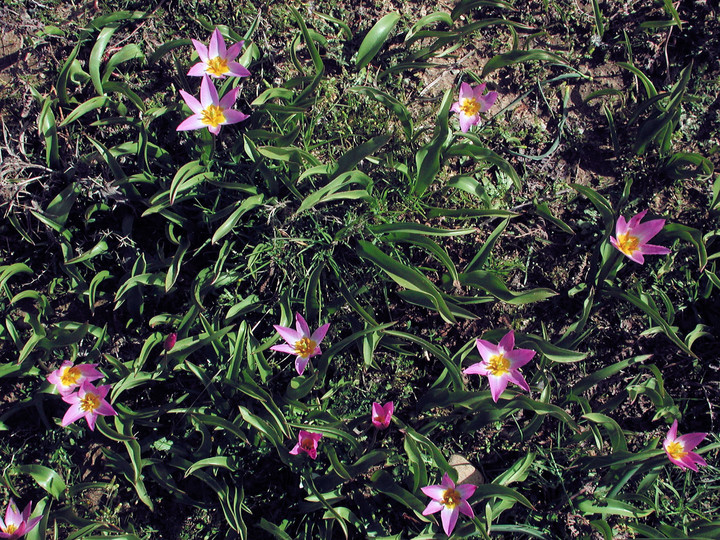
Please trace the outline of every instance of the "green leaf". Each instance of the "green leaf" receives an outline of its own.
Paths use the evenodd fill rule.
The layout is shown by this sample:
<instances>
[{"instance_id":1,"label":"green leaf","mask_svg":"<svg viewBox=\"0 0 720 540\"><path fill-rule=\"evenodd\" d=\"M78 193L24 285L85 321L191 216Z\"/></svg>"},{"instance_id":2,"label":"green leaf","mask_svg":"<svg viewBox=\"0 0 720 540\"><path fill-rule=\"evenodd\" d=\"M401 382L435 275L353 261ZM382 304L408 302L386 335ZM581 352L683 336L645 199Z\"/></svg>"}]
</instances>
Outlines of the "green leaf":
<instances>
[{"instance_id":1,"label":"green leaf","mask_svg":"<svg viewBox=\"0 0 720 540\"><path fill-rule=\"evenodd\" d=\"M479 77L484 78L493 71L513 64L531 61L544 61L564 66L569 68L567 61L555 54L542 50L514 50L497 55L490 59L485 65Z\"/></svg>"},{"instance_id":2,"label":"green leaf","mask_svg":"<svg viewBox=\"0 0 720 540\"><path fill-rule=\"evenodd\" d=\"M386 41L400 19L400 13L389 13L380 19L370 30L364 38L358 50L356 61L356 66L361 69L368 65L379 51Z\"/></svg>"},{"instance_id":3,"label":"green leaf","mask_svg":"<svg viewBox=\"0 0 720 540\"><path fill-rule=\"evenodd\" d=\"M88 62L88 70L92 81L96 91L100 96L104 95L103 85L100 73L100 66L107 46L117 28L116 25L103 27L92 49Z\"/></svg>"},{"instance_id":4,"label":"green leaf","mask_svg":"<svg viewBox=\"0 0 720 540\"><path fill-rule=\"evenodd\" d=\"M447 153L448 156L455 155L462 155L472 157L475 161L488 163L495 166L511 179L516 189L522 189L522 183L520 178L514 168L509 162L493 151L486 147L473 143L462 143L460 144L455 144L448 148Z\"/></svg>"},{"instance_id":5,"label":"green leaf","mask_svg":"<svg viewBox=\"0 0 720 540\"><path fill-rule=\"evenodd\" d=\"M428 279L417 270L403 264L388 256L372 244L365 241L358 241L359 246L357 252L360 257L369 260L378 266L394 281L400 286L428 295L436 309L447 322L456 322L441 293Z\"/></svg>"},{"instance_id":6,"label":"green leaf","mask_svg":"<svg viewBox=\"0 0 720 540\"><path fill-rule=\"evenodd\" d=\"M62 477L55 471L47 467L35 463L30 465L17 465L12 469L19 474L28 474L45 490L57 500L64 500L66 485Z\"/></svg>"},{"instance_id":7,"label":"green leaf","mask_svg":"<svg viewBox=\"0 0 720 540\"><path fill-rule=\"evenodd\" d=\"M441 159L443 152L452 139L449 131L448 118L449 112L453 97L452 93L452 89L448 89L445 93L442 101L431 140L417 151L415 157L416 168L415 181L413 192L416 196L421 197L433 181L440 170L442 161Z\"/></svg>"},{"instance_id":8,"label":"green leaf","mask_svg":"<svg viewBox=\"0 0 720 540\"><path fill-rule=\"evenodd\" d=\"M206 467L221 468L236 472L237 468L232 458L225 456L215 456L199 460L186 469L184 476L186 478L198 470Z\"/></svg>"},{"instance_id":9,"label":"green leaf","mask_svg":"<svg viewBox=\"0 0 720 540\"><path fill-rule=\"evenodd\" d=\"M477 270L472 272L461 273L458 278L460 283L463 285L482 289L499 299L507 303L516 305L541 301L559 294L551 289L543 288L537 288L519 292L510 291L498 276L486 271Z\"/></svg>"},{"instance_id":10,"label":"green leaf","mask_svg":"<svg viewBox=\"0 0 720 540\"><path fill-rule=\"evenodd\" d=\"M382 91L372 87L362 86L354 86L347 89L348 91L366 96L380 103L386 107L397 116L403 128L404 133L409 142L413 138L413 124L411 115L408 109L399 101L394 97Z\"/></svg>"}]
</instances>

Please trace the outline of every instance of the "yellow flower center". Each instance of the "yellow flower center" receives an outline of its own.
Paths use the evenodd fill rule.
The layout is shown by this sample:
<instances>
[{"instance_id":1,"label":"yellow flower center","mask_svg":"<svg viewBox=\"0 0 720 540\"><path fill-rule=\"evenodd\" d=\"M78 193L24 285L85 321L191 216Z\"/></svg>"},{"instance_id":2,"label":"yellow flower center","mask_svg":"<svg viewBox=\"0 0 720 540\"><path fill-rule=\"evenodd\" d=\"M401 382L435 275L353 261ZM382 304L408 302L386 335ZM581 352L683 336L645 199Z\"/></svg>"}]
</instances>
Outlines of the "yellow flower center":
<instances>
[{"instance_id":1,"label":"yellow flower center","mask_svg":"<svg viewBox=\"0 0 720 540\"><path fill-rule=\"evenodd\" d=\"M71 367L64 370L60 377L61 383L66 386L76 385L82 374L78 367Z\"/></svg>"},{"instance_id":2,"label":"yellow flower center","mask_svg":"<svg viewBox=\"0 0 720 540\"><path fill-rule=\"evenodd\" d=\"M668 454L674 459L678 460L683 458L687 456L688 452L684 451L684 447L680 442L674 441L667 445L666 449Z\"/></svg>"},{"instance_id":3,"label":"yellow flower center","mask_svg":"<svg viewBox=\"0 0 720 540\"><path fill-rule=\"evenodd\" d=\"M498 354L490 357L487 368L488 372L495 376L501 376L509 372L510 368L510 364L509 359L505 358L503 354Z\"/></svg>"},{"instance_id":4,"label":"yellow flower center","mask_svg":"<svg viewBox=\"0 0 720 540\"><path fill-rule=\"evenodd\" d=\"M93 393L86 393L84 397L80 398L80 407L82 411L87 412L96 410L100 405L100 397Z\"/></svg>"},{"instance_id":5,"label":"yellow flower center","mask_svg":"<svg viewBox=\"0 0 720 540\"><path fill-rule=\"evenodd\" d=\"M223 112L224 110L222 107L212 104L207 107L201 112L201 120L204 124L212 126L214 128L218 127L221 123L225 122L226 118Z\"/></svg>"},{"instance_id":6,"label":"yellow flower center","mask_svg":"<svg viewBox=\"0 0 720 540\"><path fill-rule=\"evenodd\" d=\"M227 60L221 57L217 56L208 60L207 64L206 73L217 76L221 76L230 71L229 70Z\"/></svg>"},{"instance_id":7,"label":"yellow flower center","mask_svg":"<svg viewBox=\"0 0 720 540\"><path fill-rule=\"evenodd\" d=\"M626 233L619 235L617 239L619 248L624 254L628 255L632 255L637 250L639 242L639 238L629 234L627 231Z\"/></svg>"},{"instance_id":8,"label":"yellow flower center","mask_svg":"<svg viewBox=\"0 0 720 540\"><path fill-rule=\"evenodd\" d=\"M460 503L462 498L460 494L457 490L451 488L446 490L443 494L441 502L447 509L452 510Z\"/></svg>"},{"instance_id":9,"label":"yellow flower center","mask_svg":"<svg viewBox=\"0 0 720 540\"><path fill-rule=\"evenodd\" d=\"M317 343L313 340L307 337L303 337L295 343L294 347L295 349L295 353L303 358L307 358L313 353L317 346Z\"/></svg>"},{"instance_id":10,"label":"yellow flower center","mask_svg":"<svg viewBox=\"0 0 720 540\"><path fill-rule=\"evenodd\" d=\"M474 98L465 98L461 100L460 106L460 110L467 116L473 116L477 115L481 108L480 103Z\"/></svg>"},{"instance_id":11,"label":"yellow flower center","mask_svg":"<svg viewBox=\"0 0 720 540\"><path fill-rule=\"evenodd\" d=\"M13 524L8 524L4 530L3 528L3 532L8 534L12 534L17 530L17 526Z\"/></svg>"}]
</instances>

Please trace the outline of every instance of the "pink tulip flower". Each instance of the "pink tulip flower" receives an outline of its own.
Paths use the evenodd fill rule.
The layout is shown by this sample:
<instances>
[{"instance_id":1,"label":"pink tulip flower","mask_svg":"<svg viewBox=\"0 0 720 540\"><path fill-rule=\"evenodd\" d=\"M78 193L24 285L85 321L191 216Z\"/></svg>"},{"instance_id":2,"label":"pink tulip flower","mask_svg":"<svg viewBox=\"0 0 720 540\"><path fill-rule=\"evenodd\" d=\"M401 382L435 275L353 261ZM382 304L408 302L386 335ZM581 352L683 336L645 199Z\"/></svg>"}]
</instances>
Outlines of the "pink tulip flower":
<instances>
[{"instance_id":1,"label":"pink tulip flower","mask_svg":"<svg viewBox=\"0 0 720 540\"><path fill-rule=\"evenodd\" d=\"M164 350L166 351L170 351L175 345L177 341L177 333L173 332L166 337L166 338L164 342Z\"/></svg>"},{"instance_id":2,"label":"pink tulip flower","mask_svg":"<svg viewBox=\"0 0 720 540\"><path fill-rule=\"evenodd\" d=\"M94 430L96 420L98 416L104 416L117 415L117 413L109 403L104 399L110 389L110 385L103 385L96 387L88 382L84 382L77 393L61 397L65 402L70 404L71 406L66 412L60 424L64 427L85 416L89 429Z\"/></svg>"},{"instance_id":3,"label":"pink tulip flower","mask_svg":"<svg viewBox=\"0 0 720 540\"><path fill-rule=\"evenodd\" d=\"M488 377L492 398L496 403L510 381L529 392L530 388L519 369L530 361L536 353L532 350L526 349L514 349L514 334L512 330L503 337L497 346L487 341L478 339L476 344L483 361L472 365L464 370L464 374L476 374Z\"/></svg>"},{"instance_id":4,"label":"pink tulip flower","mask_svg":"<svg viewBox=\"0 0 720 540\"><path fill-rule=\"evenodd\" d=\"M273 325L276 330L286 342L286 344L272 346L270 349L275 351L297 355L295 362L296 371L300 375L302 375L311 357L321 354L320 344L324 338L329 328L329 323L323 325L311 334L310 330L304 318L298 313L296 313L296 330L278 325Z\"/></svg>"},{"instance_id":5,"label":"pink tulip flower","mask_svg":"<svg viewBox=\"0 0 720 540\"><path fill-rule=\"evenodd\" d=\"M467 83L462 83L460 88L459 101L454 103L451 107L451 111L459 113L459 119L460 127L462 132L467 132L471 126L479 124L481 120L480 114L490 109L497 99L498 93L494 91L489 92L483 95L486 86L484 83L479 85L474 88Z\"/></svg>"},{"instance_id":6,"label":"pink tulip flower","mask_svg":"<svg viewBox=\"0 0 720 540\"><path fill-rule=\"evenodd\" d=\"M301 452L308 454L311 459L315 460L317 456L317 451L318 441L324 436L321 434L300 430L298 437L298 442L289 453L294 455L298 455Z\"/></svg>"},{"instance_id":7,"label":"pink tulip flower","mask_svg":"<svg viewBox=\"0 0 720 540\"><path fill-rule=\"evenodd\" d=\"M33 529L43 517L41 516L29 519L32 511L32 503L28 503L22 514L11 497L6 511L4 520L0 518L0 539L6 539L15 540L22 537Z\"/></svg>"},{"instance_id":8,"label":"pink tulip flower","mask_svg":"<svg viewBox=\"0 0 720 540\"><path fill-rule=\"evenodd\" d=\"M200 42L194 39L192 41L199 56L201 61L191 67L188 73L189 76L202 76L207 75L217 78L223 78L227 75L238 77L245 77L251 74L247 68L234 61L239 54L244 44L244 41L237 42L228 49L218 27L213 32L210 39L209 46L206 46Z\"/></svg>"},{"instance_id":9,"label":"pink tulip flower","mask_svg":"<svg viewBox=\"0 0 720 540\"><path fill-rule=\"evenodd\" d=\"M611 244L631 260L640 264L644 264L644 255L665 255L670 253L670 249L660 246L648 244L648 241L654 237L663 227L665 223L664 219L651 220L641 224L640 223L648 211L645 210L632 217L628 223L623 216L619 216L616 225L616 232L617 238L610 237Z\"/></svg>"},{"instance_id":10,"label":"pink tulip flower","mask_svg":"<svg viewBox=\"0 0 720 540\"><path fill-rule=\"evenodd\" d=\"M445 533L450 536L456 524L460 512L471 518L474 518L474 513L467 500L476 491L476 486L469 484L455 485L446 472L443 477L440 485L433 485L420 488L423 493L433 499L421 514L427 515L441 511L441 519Z\"/></svg>"},{"instance_id":11,"label":"pink tulip flower","mask_svg":"<svg viewBox=\"0 0 720 540\"><path fill-rule=\"evenodd\" d=\"M698 472L698 465L703 466L707 466L706 461L696 453L691 451L708 435L705 433L693 433L687 434L677 437L678 423L676 419L669 430L663 443L664 449L670 461L682 469L688 468L694 471Z\"/></svg>"},{"instance_id":12,"label":"pink tulip flower","mask_svg":"<svg viewBox=\"0 0 720 540\"><path fill-rule=\"evenodd\" d=\"M250 116L232 108L236 101L239 88L233 88L220 100L216 89L208 76L204 75L201 85L200 102L193 96L183 90L179 90L181 95L194 114L184 120L175 130L180 131L207 128L214 136L219 133L221 126L240 122L246 120Z\"/></svg>"},{"instance_id":13,"label":"pink tulip flower","mask_svg":"<svg viewBox=\"0 0 720 540\"><path fill-rule=\"evenodd\" d=\"M392 401L386 403L384 406L379 403L375 402L372 405L372 411L371 416L372 424L377 428L383 430L389 427L394 411L394 404Z\"/></svg>"},{"instance_id":14,"label":"pink tulip flower","mask_svg":"<svg viewBox=\"0 0 720 540\"><path fill-rule=\"evenodd\" d=\"M73 366L72 361L67 360L56 370L51 373L47 378L50 383L55 385L59 393L64 396L70 394L84 382L90 382L102 378L103 374L96 369L97 364L80 364Z\"/></svg>"}]
</instances>

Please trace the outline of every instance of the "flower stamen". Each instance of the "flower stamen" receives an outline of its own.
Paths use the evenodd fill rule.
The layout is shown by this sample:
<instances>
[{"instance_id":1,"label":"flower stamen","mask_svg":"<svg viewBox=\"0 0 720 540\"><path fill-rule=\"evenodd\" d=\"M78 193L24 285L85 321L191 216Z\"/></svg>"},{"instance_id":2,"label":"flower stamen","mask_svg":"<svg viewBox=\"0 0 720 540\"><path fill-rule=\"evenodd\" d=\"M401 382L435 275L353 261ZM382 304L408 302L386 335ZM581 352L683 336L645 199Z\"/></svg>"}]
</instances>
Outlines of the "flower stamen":
<instances>
[{"instance_id":1,"label":"flower stamen","mask_svg":"<svg viewBox=\"0 0 720 540\"><path fill-rule=\"evenodd\" d=\"M631 255L637 251L639 243L639 237L632 235L628 232L619 235L617 240L620 251L627 255Z\"/></svg>"},{"instance_id":2,"label":"flower stamen","mask_svg":"<svg viewBox=\"0 0 720 540\"><path fill-rule=\"evenodd\" d=\"M666 450L669 455L674 459L679 460L683 458L689 454L684 449L684 445L676 441L673 441L667 445Z\"/></svg>"},{"instance_id":3,"label":"flower stamen","mask_svg":"<svg viewBox=\"0 0 720 540\"><path fill-rule=\"evenodd\" d=\"M221 124L227 120L223 112L225 108L212 104L206 107L201 113L201 122L214 128L217 128Z\"/></svg>"},{"instance_id":4,"label":"flower stamen","mask_svg":"<svg viewBox=\"0 0 720 540\"><path fill-rule=\"evenodd\" d=\"M101 399L98 395L91 393L86 393L80 400L80 409L85 412L94 411L100 406Z\"/></svg>"},{"instance_id":5,"label":"flower stamen","mask_svg":"<svg viewBox=\"0 0 720 540\"><path fill-rule=\"evenodd\" d=\"M471 117L477 115L481 108L481 104L473 97L469 98L465 98L461 100L459 107L462 113L466 115Z\"/></svg>"},{"instance_id":6,"label":"flower stamen","mask_svg":"<svg viewBox=\"0 0 720 540\"><path fill-rule=\"evenodd\" d=\"M460 493L456 489L449 488L444 491L441 502L447 509L452 510L461 502L462 498Z\"/></svg>"},{"instance_id":7,"label":"flower stamen","mask_svg":"<svg viewBox=\"0 0 720 540\"><path fill-rule=\"evenodd\" d=\"M501 376L507 374L510 370L510 361L502 354L498 354L490 357L487 367L487 371L491 374L495 376Z\"/></svg>"},{"instance_id":8,"label":"flower stamen","mask_svg":"<svg viewBox=\"0 0 720 540\"><path fill-rule=\"evenodd\" d=\"M76 365L65 370L60 377L61 383L66 386L76 385L82 374L80 369Z\"/></svg>"},{"instance_id":9,"label":"flower stamen","mask_svg":"<svg viewBox=\"0 0 720 540\"><path fill-rule=\"evenodd\" d=\"M307 337L303 337L294 344L295 353L303 358L307 358L314 352L317 347L317 343L313 340Z\"/></svg>"},{"instance_id":10,"label":"flower stamen","mask_svg":"<svg viewBox=\"0 0 720 540\"><path fill-rule=\"evenodd\" d=\"M218 56L208 59L207 65L206 72L219 77L230 71L228 64L226 59Z\"/></svg>"}]
</instances>

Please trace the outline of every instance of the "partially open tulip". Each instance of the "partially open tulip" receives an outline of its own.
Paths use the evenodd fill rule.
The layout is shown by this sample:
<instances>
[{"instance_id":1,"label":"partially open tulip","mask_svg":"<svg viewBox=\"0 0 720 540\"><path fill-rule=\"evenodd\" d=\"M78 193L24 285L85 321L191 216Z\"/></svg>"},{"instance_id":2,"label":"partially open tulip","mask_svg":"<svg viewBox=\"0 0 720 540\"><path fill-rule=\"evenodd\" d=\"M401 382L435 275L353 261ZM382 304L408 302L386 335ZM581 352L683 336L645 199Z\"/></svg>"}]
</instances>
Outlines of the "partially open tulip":
<instances>
[{"instance_id":1,"label":"partially open tulip","mask_svg":"<svg viewBox=\"0 0 720 540\"><path fill-rule=\"evenodd\" d=\"M641 224L640 222L646 214L648 210L645 210L632 217L628 223L623 216L619 216L616 225L616 232L617 238L611 236L610 239L611 244L631 260L640 264L644 264L644 255L665 255L670 253L670 249L662 246L653 245L648 243L664 226L666 220L662 219L651 220Z\"/></svg>"},{"instance_id":2,"label":"partially open tulip","mask_svg":"<svg viewBox=\"0 0 720 540\"><path fill-rule=\"evenodd\" d=\"M530 391L530 387L518 369L530 361L535 356L535 351L527 349L514 349L514 333L511 329L501 340L497 346L485 340L477 339L476 344L483 361L472 365L464 370L464 374L477 374L488 377L492 397L495 403L511 381L526 391Z\"/></svg>"},{"instance_id":3,"label":"partially open tulip","mask_svg":"<svg viewBox=\"0 0 720 540\"><path fill-rule=\"evenodd\" d=\"M58 391L62 395L67 395L71 393L84 382L90 382L102 378L103 374L96 369L97 364L83 364L73 365L72 361L67 360L56 370L51 373L47 378L50 383L55 385Z\"/></svg>"},{"instance_id":4,"label":"partially open tulip","mask_svg":"<svg viewBox=\"0 0 720 540\"><path fill-rule=\"evenodd\" d=\"M385 404L385 405L375 402L372 405L371 421L374 426L379 429L385 429L390 425L394 410L394 404L392 401Z\"/></svg>"},{"instance_id":5,"label":"partially open tulip","mask_svg":"<svg viewBox=\"0 0 720 540\"><path fill-rule=\"evenodd\" d=\"M307 323L301 314L296 313L296 329L285 327L278 325L273 325L276 330L286 342L286 344L272 346L270 349L276 351L296 355L295 366L298 374L302 375L311 357L321 354L320 344L324 338L329 328L329 323L324 324L314 332L311 333Z\"/></svg>"},{"instance_id":6,"label":"partially open tulip","mask_svg":"<svg viewBox=\"0 0 720 540\"><path fill-rule=\"evenodd\" d=\"M183 90L179 90L181 95L188 106L194 114L187 118L177 126L176 131L201 129L206 128L214 135L219 134L221 126L240 122L246 120L250 116L231 108L235 103L239 89L238 87L232 89L220 100L216 89L208 76L204 75L201 85L200 102L193 96Z\"/></svg>"},{"instance_id":7,"label":"partially open tulip","mask_svg":"<svg viewBox=\"0 0 720 540\"><path fill-rule=\"evenodd\" d=\"M459 120L461 131L467 132L471 126L479 124L481 120L480 114L490 109L497 99L498 93L494 91L484 94L486 84L480 84L474 88L467 83L462 83L460 88L459 101L454 103L451 107L452 112L459 113Z\"/></svg>"},{"instance_id":8,"label":"partially open tulip","mask_svg":"<svg viewBox=\"0 0 720 540\"><path fill-rule=\"evenodd\" d=\"M476 491L476 486L469 484L455 485L446 472L443 477L440 485L433 485L420 488L423 493L433 499L421 514L426 515L441 511L441 519L445 533L450 537L458 519L459 513L462 513L470 518L474 518L474 513L467 500Z\"/></svg>"},{"instance_id":9,"label":"partially open tulip","mask_svg":"<svg viewBox=\"0 0 720 540\"><path fill-rule=\"evenodd\" d=\"M32 503L28 503L22 514L11 497L6 511L4 520L0 518L0 539L6 539L15 540L20 538L32 530L42 518L41 516L30 519L30 515L32 512Z\"/></svg>"},{"instance_id":10,"label":"partially open tulip","mask_svg":"<svg viewBox=\"0 0 720 540\"><path fill-rule=\"evenodd\" d=\"M251 74L244 66L234 61L239 54L244 44L243 40L236 43L227 49L224 39L217 27L213 32L208 46L194 39L192 41L200 58L200 62L192 66L187 74L190 76L202 76L207 75L217 78L223 78L228 75L238 77L245 77Z\"/></svg>"},{"instance_id":11,"label":"partially open tulip","mask_svg":"<svg viewBox=\"0 0 720 540\"><path fill-rule=\"evenodd\" d=\"M89 429L94 430L95 424L98 416L104 416L117 415L117 413L109 403L104 399L110 389L110 385L103 385L96 387L88 382L84 382L80 387L78 392L62 397L65 402L70 404L71 406L66 412L60 424L64 427L85 416Z\"/></svg>"},{"instance_id":12,"label":"partially open tulip","mask_svg":"<svg viewBox=\"0 0 720 540\"><path fill-rule=\"evenodd\" d=\"M310 432L301 429L298 436L298 442L289 453L295 455L296 455L302 452L307 454L311 459L315 460L317 456L318 441L324 436L322 434Z\"/></svg>"},{"instance_id":13,"label":"partially open tulip","mask_svg":"<svg viewBox=\"0 0 720 540\"><path fill-rule=\"evenodd\" d=\"M682 469L688 468L694 471L698 471L698 465L703 466L707 466L706 461L696 453L691 451L708 435L705 433L692 433L683 435L678 438L677 433L678 423L676 419L669 430L663 443L664 449L670 461Z\"/></svg>"}]
</instances>

